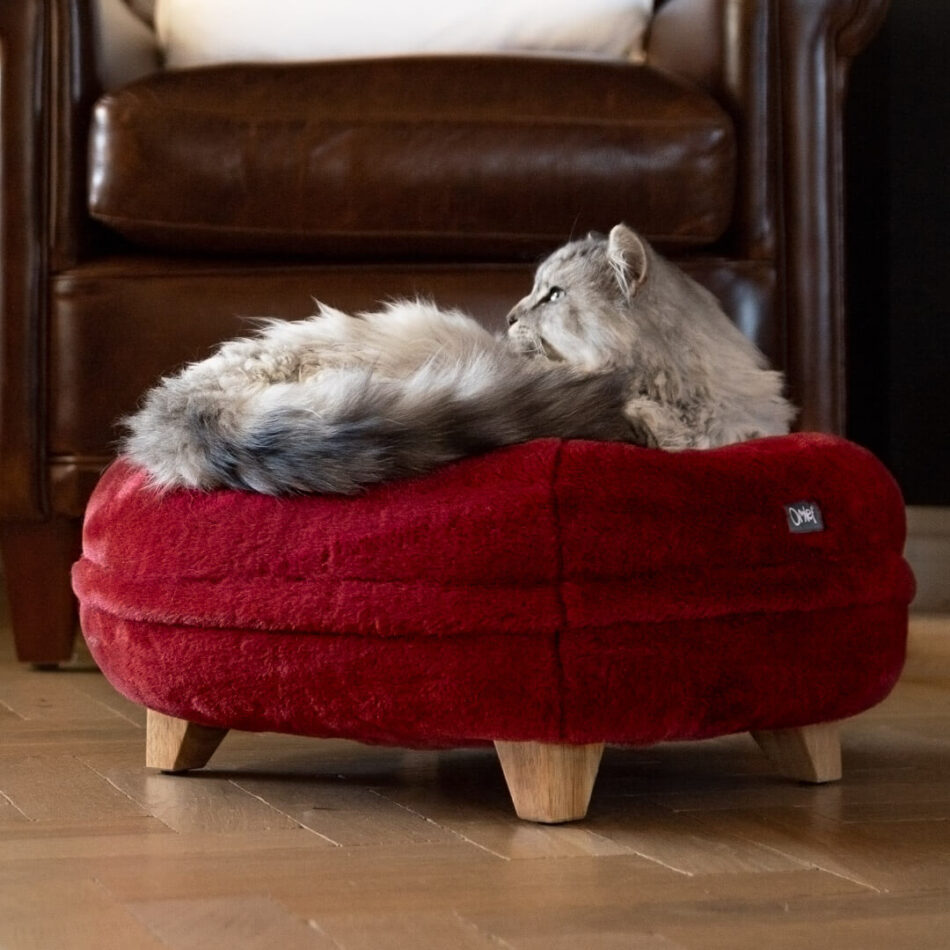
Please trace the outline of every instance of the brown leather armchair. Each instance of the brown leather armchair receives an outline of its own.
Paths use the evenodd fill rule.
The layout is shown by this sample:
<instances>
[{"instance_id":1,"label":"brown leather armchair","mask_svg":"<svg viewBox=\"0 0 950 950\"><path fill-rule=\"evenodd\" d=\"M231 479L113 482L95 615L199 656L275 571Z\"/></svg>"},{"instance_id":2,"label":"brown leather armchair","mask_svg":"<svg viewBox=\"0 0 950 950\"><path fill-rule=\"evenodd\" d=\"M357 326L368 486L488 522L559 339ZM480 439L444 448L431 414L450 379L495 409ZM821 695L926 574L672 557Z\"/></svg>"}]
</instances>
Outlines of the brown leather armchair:
<instances>
[{"instance_id":1,"label":"brown leather armchair","mask_svg":"<svg viewBox=\"0 0 950 950\"><path fill-rule=\"evenodd\" d=\"M0 535L18 654L25 662L56 663L71 655L75 620L67 573L78 548L81 515L92 486L113 452L118 420L157 377L245 329L248 315L305 316L315 297L344 308L368 307L386 296L420 293L498 322L528 285L533 260L571 235L624 220L642 230L718 294L735 320L787 373L801 428L843 432L845 405L841 114L848 64L877 30L888 0L671 0L657 4L644 65L573 59L452 57L293 66L238 66L152 75L101 98L88 0L19 0L0 4L2 331L0 338Z\"/></svg>"}]
</instances>

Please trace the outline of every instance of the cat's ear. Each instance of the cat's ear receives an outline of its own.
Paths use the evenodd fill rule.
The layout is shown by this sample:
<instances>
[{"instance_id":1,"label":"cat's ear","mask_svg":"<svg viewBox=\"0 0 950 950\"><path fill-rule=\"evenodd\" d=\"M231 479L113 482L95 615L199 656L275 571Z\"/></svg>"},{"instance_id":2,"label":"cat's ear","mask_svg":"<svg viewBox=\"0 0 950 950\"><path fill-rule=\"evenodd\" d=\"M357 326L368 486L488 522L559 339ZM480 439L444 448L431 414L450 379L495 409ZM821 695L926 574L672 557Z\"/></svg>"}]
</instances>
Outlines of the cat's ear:
<instances>
[{"instance_id":1,"label":"cat's ear","mask_svg":"<svg viewBox=\"0 0 950 950\"><path fill-rule=\"evenodd\" d=\"M648 255L646 246L637 234L624 224L619 224L612 228L608 238L607 257L617 276L624 293L629 296L646 280L648 268Z\"/></svg>"}]
</instances>

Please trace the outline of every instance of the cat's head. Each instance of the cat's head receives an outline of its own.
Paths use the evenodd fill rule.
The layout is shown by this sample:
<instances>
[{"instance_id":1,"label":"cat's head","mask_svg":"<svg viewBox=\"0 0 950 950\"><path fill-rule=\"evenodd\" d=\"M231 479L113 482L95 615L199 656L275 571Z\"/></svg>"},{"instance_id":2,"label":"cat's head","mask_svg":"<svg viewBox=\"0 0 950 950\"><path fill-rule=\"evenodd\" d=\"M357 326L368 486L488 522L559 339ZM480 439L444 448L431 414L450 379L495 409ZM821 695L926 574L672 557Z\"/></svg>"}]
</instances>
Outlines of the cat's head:
<instances>
[{"instance_id":1,"label":"cat's head","mask_svg":"<svg viewBox=\"0 0 950 950\"><path fill-rule=\"evenodd\" d=\"M594 235L569 243L552 254L537 269L532 291L515 306L508 315L508 334L511 345L522 354L575 364L587 370L602 369L614 364L619 354L627 351L631 343L631 326L626 316L631 301L641 290L648 278L653 253L648 244L626 225L621 224L614 227L608 236Z\"/></svg>"}]
</instances>

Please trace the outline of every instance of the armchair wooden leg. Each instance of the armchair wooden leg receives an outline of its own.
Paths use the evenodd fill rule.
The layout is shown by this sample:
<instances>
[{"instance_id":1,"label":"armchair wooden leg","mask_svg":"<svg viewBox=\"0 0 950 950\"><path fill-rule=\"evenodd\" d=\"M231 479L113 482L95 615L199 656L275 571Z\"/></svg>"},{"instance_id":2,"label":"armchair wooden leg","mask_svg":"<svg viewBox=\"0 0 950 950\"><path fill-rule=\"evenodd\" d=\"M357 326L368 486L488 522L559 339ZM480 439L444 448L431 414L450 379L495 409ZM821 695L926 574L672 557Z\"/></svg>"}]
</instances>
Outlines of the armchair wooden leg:
<instances>
[{"instance_id":1,"label":"armchair wooden leg","mask_svg":"<svg viewBox=\"0 0 950 950\"><path fill-rule=\"evenodd\" d=\"M72 657L79 610L70 586L70 571L81 550L81 520L72 518L56 517L41 522L6 522L0 526L0 542L17 659L42 667L53 666Z\"/></svg>"},{"instance_id":2,"label":"armchair wooden leg","mask_svg":"<svg viewBox=\"0 0 950 950\"><path fill-rule=\"evenodd\" d=\"M584 745L568 745L531 742L496 741L495 745L517 815L522 819L546 823L558 823L578 820L585 817L604 748L604 743Z\"/></svg>"},{"instance_id":3,"label":"armchair wooden leg","mask_svg":"<svg viewBox=\"0 0 950 950\"><path fill-rule=\"evenodd\" d=\"M150 709L147 712L146 766L173 773L204 767L227 734L228 729L203 726L165 715Z\"/></svg>"},{"instance_id":4,"label":"armchair wooden leg","mask_svg":"<svg viewBox=\"0 0 950 950\"><path fill-rule=\"evenodd\" d=\"M815 783L823 783L838 780L842 775L841 757L838 724L833 722L775 731L759 731L751 733L755 740L784 776L800 781Z\"/></svg>"}]
</instances>

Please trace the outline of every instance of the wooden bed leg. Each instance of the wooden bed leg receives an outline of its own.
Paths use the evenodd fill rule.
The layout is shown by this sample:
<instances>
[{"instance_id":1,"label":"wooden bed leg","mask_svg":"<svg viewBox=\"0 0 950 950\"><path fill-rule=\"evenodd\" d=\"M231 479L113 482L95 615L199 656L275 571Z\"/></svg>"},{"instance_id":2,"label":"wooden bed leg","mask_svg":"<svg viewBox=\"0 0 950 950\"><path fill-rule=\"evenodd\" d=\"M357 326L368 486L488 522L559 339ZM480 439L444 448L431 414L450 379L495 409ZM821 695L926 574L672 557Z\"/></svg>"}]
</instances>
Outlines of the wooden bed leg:
<instances>
[{"instance_id":1,"label":"wooden bed leg","mask_svg":"<svg viewBox=\"0 0 950 950\"><path fill-rule=\"evenodd\" d=\"M202 726L147 709L146 766L170 773L182 772L204 767L227 733L228 729Z\"/></svg>"},{"instance_id":2,"label":"wooden bed leg","mask_svg":"<svg viewBox=\"0 0 950 950\"><path fill-rule=\"evenodd\" d=\"M547 823L558 823L578 820L585 817L604 747L603 743L583 745L571 745L530 742L495 741L495 745L517 815L524 820Z\"/></svg>"},{"instance_id":3,"label":"wooden bed leg","mask_svg":"<svg viewBox=\"0 0 950 950\"><path fill-rule=\"evenodd\" d=\"M822 783L839 780L842 776L841 755L838 726L836 722L772 731L759 731L751 733L754 739L783 775L794 780L815 783Z\"/></svg>"}]
</instances>

